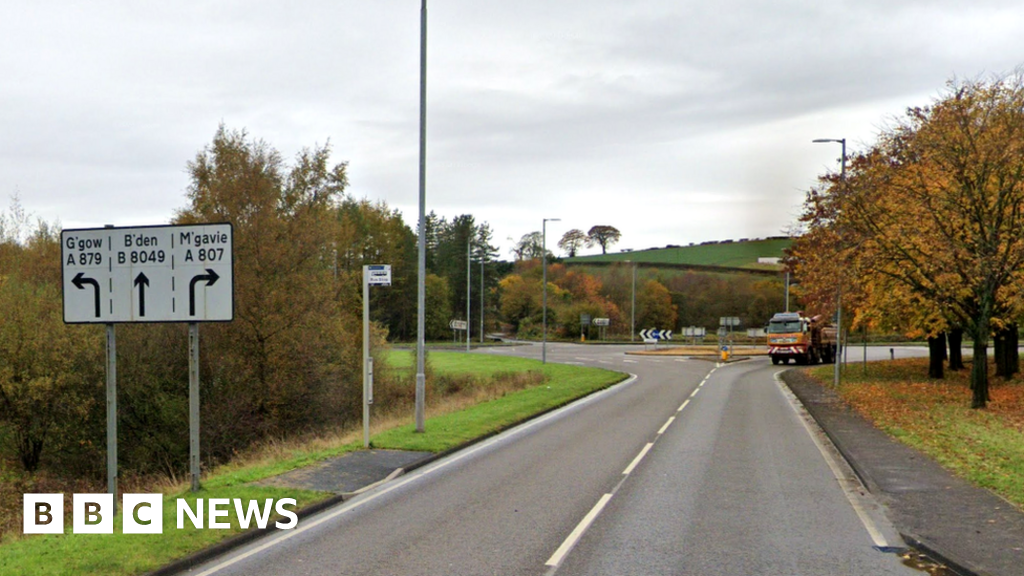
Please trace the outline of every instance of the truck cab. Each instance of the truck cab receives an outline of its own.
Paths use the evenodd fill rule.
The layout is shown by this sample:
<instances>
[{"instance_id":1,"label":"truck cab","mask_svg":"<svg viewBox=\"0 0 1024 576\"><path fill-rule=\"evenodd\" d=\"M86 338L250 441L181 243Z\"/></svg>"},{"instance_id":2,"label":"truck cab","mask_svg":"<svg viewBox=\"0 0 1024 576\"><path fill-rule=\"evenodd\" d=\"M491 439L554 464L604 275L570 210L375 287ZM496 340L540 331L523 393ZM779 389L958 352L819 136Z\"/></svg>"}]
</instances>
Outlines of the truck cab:
<instances>
[{"instance_id":1,"label":"truck cab","mask_svg":"<svg viewBox=\"0 0 1024 576\"><path fill-rule=\"evenodd\" d=\"M791 358L798 364L815 364L819 362L830 362L835 358L836 352L835 330L829 326L818 316L809 319L796 312L783 312L774 314L766 328L768 352L773 364L788 364Z\"/></svg>"}]
</instances>

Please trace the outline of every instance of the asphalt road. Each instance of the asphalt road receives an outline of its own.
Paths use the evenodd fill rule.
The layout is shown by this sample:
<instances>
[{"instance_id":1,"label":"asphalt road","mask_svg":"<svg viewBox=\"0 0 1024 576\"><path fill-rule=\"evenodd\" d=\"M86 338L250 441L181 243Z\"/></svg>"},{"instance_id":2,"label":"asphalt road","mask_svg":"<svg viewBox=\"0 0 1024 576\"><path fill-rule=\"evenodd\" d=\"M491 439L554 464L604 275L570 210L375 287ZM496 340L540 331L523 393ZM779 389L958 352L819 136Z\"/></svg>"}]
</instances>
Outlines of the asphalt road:
<instances>
[{"instance_id":1,"label":"asphalt road","mask_svg":"<svg viewBox=\"0 0 1024 576\"><path fill-rule=\"evenodd\" d=\"M698 574L702 575L771 574L922 574L901 564L899 556L876 549L902 545L874 502L857 491L842 463L828 462L835 455L818 441L773 375L778 371L765 358L721 366L700 359L625 357L623 347L557 345L548 346L548 361L603 366L637 375L631 380L460 452L302 522L296 530L279 532L190 572L202 575L329 575ZM518 346L479 353L539 356L539 346Z\"/></svg>"}]
</instances>

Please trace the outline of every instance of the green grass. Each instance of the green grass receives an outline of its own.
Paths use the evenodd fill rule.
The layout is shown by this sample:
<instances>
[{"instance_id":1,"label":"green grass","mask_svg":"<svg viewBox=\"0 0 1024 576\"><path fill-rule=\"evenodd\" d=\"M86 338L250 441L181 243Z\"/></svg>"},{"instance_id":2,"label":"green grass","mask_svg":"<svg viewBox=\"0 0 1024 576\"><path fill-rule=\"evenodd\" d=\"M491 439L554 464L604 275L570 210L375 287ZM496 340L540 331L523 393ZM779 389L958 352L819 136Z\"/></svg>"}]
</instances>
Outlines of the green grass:
<instances>
[{"instance_id":1,"label":"green grass","mask_svg":"<svg viewBox=\"0 0 1024 576\"><path fill-rule=\"evenodd\" d=\"M621 262L627 260L642 263L659 264L657 263L740 268L758 268L757 259L761 257L783 257L783 250L791 245L791 239L761 240L642 250L601 255L583 256L563 259L566 263L585 264L589 262Z\"/></svg>"},{"instance_id":2,"label":"green grass","mask_svg":"<svg viewBox=\"0 0 1024 576\"><path fill-rule=\"evenodd\" d=\"M380 433L372 438L372 445L377 448L440 452L451 449L471 440L497 431L522 421L536 414L564 404L625 379L623 374L600 369L551 364L544 365L535 360L518 359L526 368L543 369L549 381L545 385L515 392L461 411L428 419L424 433L416 433L413 425L407 425ZM486 369L495 370L503 364L499 362L488 367L488 363L481 363ZM493 360L505 360L508 358L489 358Z\"/></svg>"},{"instance_id":3,"label":"green grass","mask_svg":"<svg viewBox=\"0 0 1024 576\"><path fill-rule=\"evenodd\" d=\"M252 482L361 448L359 442L320 450L295 450L271 462L256 465L223 467L204 480L201 492L166 495L164 501L164 533L160 535L126 535L120 533L120 518L115 521L114 535L93 535L71 534L71 517L65 516L66 534L27 537L0 545L0 576L107 576L124 576L144 573L203 549L241 531L233 512L226 518L232 522L232 528L223 530L197 530L185 519L185 529L177 530L176 498L186 498L194 510L196 498L239 498L244 501L295 497L300 508L328 498L332 494L274 487L254 486ZM382 432L372 437L374 447L436 452L444 451L526 419L622 380L626 375L601 369L541 363L535 360L448 352L430 352L431 369L440 374L471 374L478 378L486 378L497 373L534 370L543 372L548 379L543 385L515 392L461 411L426 419L426 433L416 434L411 425ZM404 352L391 352L391 360L399 369L412 367L414 355Z\"/></svg>"},{"instance_id":4,"label":"green grass","mask_svg":"<svg viewBox=\"0 0 1024 576\"><path fill-rule=\"evenodd\" d=\"M840 396L879 428L900 441L921 451L955 474L974 484L992 490L1024 510L1024 384L1020 376L1010 381L990 375L991 402L985 410L970 409L969 370L947 373L943 380L927 379L927 358L868 363L867 375L859 366L846 370L839 391ZM810 369L810 375L831 387L832 366Z\"/></svg>"},{"instance_id":5,"label":"green grass","mask_svg":"<svg viewBox=\"0 0 1024 576\"><path fill-rule=\"evenodd\" d=\"M92 575L127 576L151 571L163 565L209 546L241 531L233 512L220 521L231 521L231 529L196 529L186 517L183 530L177 529L176 500L181 497L189 501L190 507L195 511L197 498L209 499L214 498L239 498L246 502L253 500L295 498L298 504L293 510L327 498L328 494L291 489L248 486L206 488L196 493L168 495L164 498L162 535L141 535L121 534L120 510L115 522L114 534L100 535L70 534L71 518L65 517L66 534L35 536L4 544L0 549L0 574L25 576ZM71 498L71 494L65 494L65 500Z\"/></svg>"},{"instance_id":6,"label":"green grass","mask_svg":"<svg viewBox=\"0 0 1024 576\"><path fill-rule=\"evenodd\" d=\"M435 373L442 374L468 374L477 377L489 377L502 372L512 372L534 370L539 370L545 365L535 360L498 355L468 354L463 352L447 351L428 351L427 356L430 366ZM391 350L387 356L387 362L396 369L405 370L410 370L414 368L415 360L415 351L399 351Z\"/></svg>"}]
</instances>

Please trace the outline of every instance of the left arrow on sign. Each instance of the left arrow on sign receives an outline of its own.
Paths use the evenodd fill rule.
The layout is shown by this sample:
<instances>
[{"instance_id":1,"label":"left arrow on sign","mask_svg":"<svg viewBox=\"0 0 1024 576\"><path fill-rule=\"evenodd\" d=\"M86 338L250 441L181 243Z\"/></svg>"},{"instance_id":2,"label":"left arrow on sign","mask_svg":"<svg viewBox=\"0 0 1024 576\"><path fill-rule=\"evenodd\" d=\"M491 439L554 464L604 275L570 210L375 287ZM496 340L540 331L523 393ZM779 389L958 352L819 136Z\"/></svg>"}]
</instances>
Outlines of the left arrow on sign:
<instances>
[{"instance_id":1,"label":"left arrow on sign","mask_svg":"<svg viewBox=\"0 0 1024 576\"><path fill-rule=\"evenodd\" d=\"M72 282L78 289L83 290L86 284L91 285L94 289L95 317L99 318L101 314L100 299L100 289L99 284L96 279L84 277L84 273L79 272L72 281Z\"/></svg>"},{"instance_id":2,"label":"left arrow on sign","mask_svg":"<svg viewBox=\"0 0 1024 576\"><path fill-rule=\"evenodd\" d=\"M134 281L134 285L138 287L139 293L139 317L145 317L145 289L150 283L148 277L142 272L140 272Z\"/></svg>"},{"instance_id":3,"label":"left arrow on sign","mask_svg":"<svg viewBox=\"0 0 1024 576\"><path fill-rule=\"evenodd\" d=\"M189 290L190 302L189 312L190 316L195 316L195 287L196 283L205 280L207 281L207 287L212 286L219 279L219 275L212 269L206 269L207 274L194 276L190 282Z\"/></svg>"}]
</instances>

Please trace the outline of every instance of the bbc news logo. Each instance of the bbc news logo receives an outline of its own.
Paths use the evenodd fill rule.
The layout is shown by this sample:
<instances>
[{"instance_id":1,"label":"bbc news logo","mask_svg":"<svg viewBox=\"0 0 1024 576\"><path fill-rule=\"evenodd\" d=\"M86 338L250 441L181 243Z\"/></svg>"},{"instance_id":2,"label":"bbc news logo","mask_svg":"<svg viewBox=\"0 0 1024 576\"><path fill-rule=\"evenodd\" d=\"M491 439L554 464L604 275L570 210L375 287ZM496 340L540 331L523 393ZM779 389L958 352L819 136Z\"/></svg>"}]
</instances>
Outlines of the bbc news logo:
<instances>
[{"instance_id":1,"label":"bbc news logo","mask_svg":"<svg viewBox=\"0 0 1024 576\"><path fill-rule=\"evenodd\" d=\"M273 523L277 529L291 529L297 526L298 516L291 508L296 507L296 500L291 498L265 499L262 504L257 500L251 500L246 503L241 499L213 498L196 500L194 508L187 500L180 498L176 502L176 527L180 530L189 524L196 529L231 529L231 522L227 520L233 511L241 529L248 529L251 524L263 529L268 526L274 513L283 518ZM74 494L72 502L72 531L76 534L114 534L115 502L112 494ZM64 511L64 494L25 494L23 504L23 534L61 534L65 532ZM163 494L124 494L122 509L122 534L163 534Z\"/></svg>"}]
</instances>

